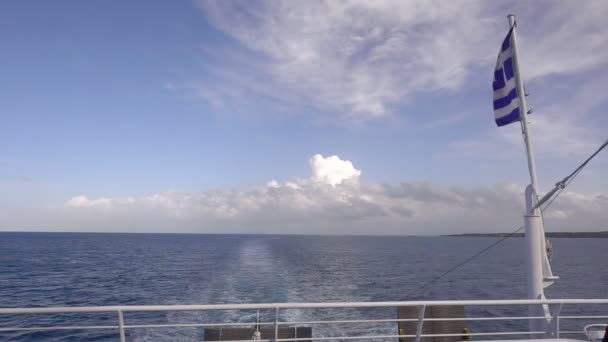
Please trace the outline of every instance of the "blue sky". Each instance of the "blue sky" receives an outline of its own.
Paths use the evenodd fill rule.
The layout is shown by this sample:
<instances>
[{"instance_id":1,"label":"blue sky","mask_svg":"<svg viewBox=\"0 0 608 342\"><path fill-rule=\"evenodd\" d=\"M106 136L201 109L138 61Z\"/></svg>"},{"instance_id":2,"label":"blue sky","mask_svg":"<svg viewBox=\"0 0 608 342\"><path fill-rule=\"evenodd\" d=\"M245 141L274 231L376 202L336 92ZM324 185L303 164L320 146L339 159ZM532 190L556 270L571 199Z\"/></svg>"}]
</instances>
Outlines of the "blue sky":
<instances>
[{"instance_id":1,"label":"blue sky","mask_svg":"<svg viewBox=\"0 0 608 342\"><path fill-rule=\"evenodd\" d=\"M518 124L496 129L492 116L490 83L498 47L507 31L506 13L518 14L522 69L534 113L530 120L537 152L539 177L545 190L608 138L607 102L603 90L607 84L608 34L604 21L608 8L602 1L579 3L561 1L515 2L508 5L480 2L441 4L430 2L258 2L208 1L140 2L22 1L4 5L0 15L0 118L0 209L7 214L0 224L0 230L90 230L236 232L296 232L299 226L313 227L310 232L346 233L347 216L359 233L373 233L378 223L388 227L377 233L420 233L432 226L435 232L486 228L488 221L482 217L473 227L468 218L454 221L452 215L429 223L420 208L435 205L446 212L481 209L467 206L479 199L466 197L487 191L480 201L490 201L492 191L523 188L529 178ZM583 197L595 211L571 209L567 198L554 218L557 229L571 230L577 214L594 216L581 230L600 230L608 207L607 156L600 156L570 189L570 201L580 203ZM317 153L328 159L316 166L350 176L326 189L312 160ZM427 193L404 194L411 202L392 202L387 194L408 187ZM437 193L455 196L457 204L423 202ZM271 179L289 194L268 196ZM519 220L521 199L517 199L507 223ZM227 217L216 214L219 208L229 208ZM337 205L345 217L333 216ZM335 156L343 163L333 163L328 157ZM394 208L410 213L401 217ZM277 204L291 201L287 208Z\"/></svg>"}]
</instances>

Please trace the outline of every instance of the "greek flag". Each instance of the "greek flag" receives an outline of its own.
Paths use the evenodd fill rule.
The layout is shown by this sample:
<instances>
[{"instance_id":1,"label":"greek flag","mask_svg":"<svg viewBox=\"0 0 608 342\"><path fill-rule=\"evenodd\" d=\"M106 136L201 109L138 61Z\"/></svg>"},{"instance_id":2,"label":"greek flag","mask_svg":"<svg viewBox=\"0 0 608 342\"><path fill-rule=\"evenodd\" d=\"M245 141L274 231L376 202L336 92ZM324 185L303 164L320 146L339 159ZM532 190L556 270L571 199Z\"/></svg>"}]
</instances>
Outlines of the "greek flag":
<instances>
[{"instance_id":1,"label":"greek flag","mask_svg":"<svg viewBox=\"0 0 608 342\"><path fill-rule=\"evenodd\" d=\"M511 39L513 30L511 29L502 44L498 57L494 72L493 89L493 102L496 125L503 126L520 120L520 106L514 74L513 54L512 43Z\"/></svg>"}]
</instances>

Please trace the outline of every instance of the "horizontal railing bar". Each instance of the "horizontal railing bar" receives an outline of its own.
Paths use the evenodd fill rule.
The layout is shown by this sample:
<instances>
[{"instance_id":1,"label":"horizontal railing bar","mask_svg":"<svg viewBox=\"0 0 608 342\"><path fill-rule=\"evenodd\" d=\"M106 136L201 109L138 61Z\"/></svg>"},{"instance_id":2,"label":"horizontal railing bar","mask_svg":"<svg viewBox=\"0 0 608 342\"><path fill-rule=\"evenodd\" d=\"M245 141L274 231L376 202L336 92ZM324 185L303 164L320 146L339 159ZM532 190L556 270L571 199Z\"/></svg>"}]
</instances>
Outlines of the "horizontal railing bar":
<instances>
[{"instance_id":1,"label":"horizontal railing bar","mask_svg":"<svg viewBox=\"0 0 608 342\"><path fill-rule=\"evenodd\" d=\"M0 331L6 332L11 331L41 331L64 330L80 330L103 329L118 329L118 326L66 326L64 327L37 327L15 328L0 328ZM492 336L515 335L528 335L545 333L542 331L529 331L519 332L486 332L476 333L444 334L422 334L421 337L451 337L474 336ZM136 328L180 327L196 327L213 326L215 324L193 323L191 324L163 324L157 325L153 324L147 325L132 325L124 326L125 329ZM348 336L326 337L314 338L322 340L343 339L357 339L368 338L372 339L381 338L410 337L415 337L415 335L369 335L367 336ZM250 325L252 324L232 323L225 323L214 326L241 325ZM560 331L560 333L567 334L581 334L581 331ZM301 339L279 339L279 341L297 341ZM267 325L273 323L260 323L260 325ZM310 338L302 338L303 341Z\"/></svg>"},{"instance_id":2,"label":"horizontal railing bar","mask_svg":"<svg viewBox=\"0 0 608 342\"><path fill-rule=\"evenodd\" d=\"M118 329L118 326L67 326L65 327L40 327L18 328L0 328L0 331L6 332L11 331L41 331L64 330L80 330L103 329ZM474 336L491 336L514 335L526 335L545 333L542 331L527 331L523 332L496 332L457 334L422 334L421 337L451 337ZM372 339L385 338L414 337L417 335L369 335L365 336L343 336L321 337L315 337L315 340L355 339L363 339L367 338ZM209 324L167 324L165 325L132 325L124 326L125 329L134 328L176 327L196 327L205 326ZM289 338L285 339L278 339L278 341L289 341L310 340L310 338ZM569 331L560 333L582 333L580 332L572 332ZM248 340L234 340L234 342L243 341L250 341ZM273 341L271 340L260 340L263 341Z\"/></svg>"},{"instance_id":3,"label":"horizontal railing bar","mask_svg":"<svg viewBox=\"0 0 608 342\"><path fill-rule=\"evenodd\" d=\"M0 308L0 314L25 314L48 313L71 313L94 312L114 312L121 311L125 312L164 311L198 311L221 310L252 310L275 309L316 309L339 308L354 308L416 306L424 305L429 306L452 305L479 306L488 306L546 304L608 304L608 299L572 299L554 300L550 299L542 300L526 300L519 299L515 300L470 300L448 301L402 301L380 302L342 302L320 303L279 303L257 304L223 304L201 305L146 305L124 306L99 306L77 307L50 307L28 308Z\"/></svg>"},{"instance_id":4,"label":"horizontal railing bar","mask_svg":"<svg viewBox=\"0 0 608 342\"><path fill-rule=\"evenodd\" d=\"M379 339L405 337L415 337L415 335L372 335L368 336L338 336L320 337L306 338L308 337L296 338L290 338L278 339L275 341L295 341L293 342L300 341L308 341L312 340L316 341L325 340L350 340L373 339Z\"/></svg>"},{"instance_id":5,"label":"horizontal railing bar","mask_svg":"<svg viewBox=\"0 0 608 342\"><path fill-rule=\"evenodd\" d=\"M253 340L249 339L247 340L221 340L224 342L250 342ZM263 342L275 342L275 340L273 339L261 339L256 341ZM307 340L311 340L309 337Z\"/></svg>"},{"instance_id":6,"label":"horizontal railing bar","mask_svg":"<svg viewBox=\"0 0 608 342\"><path fill-rule=\"evenodd\" d=\"M125 328L146 328L169 327L203 327L226 326L251 326L258 325L263 326L276 324L273 322L261 322L257 323L251 322L236 322L232 323L191 323L169 324L147 324L125 325ZM277 323L280 325L292 325L315 324L338 324L361 323L381 323L404 322L415 322L419 319L371 319L369 320L339 320L317 321L282 321ZM546 319L546 317L534 317L516 316L508 317L484 317L462 318L427 318L423 321L484 321L507 320L525 320ZM100 327L97 329L114 328L118 328L118 326L82 326L82 329L94 329L94 327ZM0 328L0 331L9 331L6 329L33 330L39 330L42 328L36 327L30 328ZM588 316L595 318L608 318L608 316ZM45 327L48 329L55 329L52 327ZM67 327L64 329L71 329L74 327ZM568 317L571 318L578 318L576 317Z\"/></svg>"},{"instance_id":7,"label":"horizontal railing bar","mask_svg":"<svg viewBox=\"0 0 608 342\"><path fill-rule=\"evenodd\" d=\"M302 324L337 324L360 323L381 323L404 322L417 322L419 319L371 319L369 320L339 320L317 321L284 321L278 322L279 325ZM536 316L538 317L515 316L511 317L507 316L505 317L488 317L456 318L425 318L423 322L432 321L485 321L508 320L542 320L553 317L544 317Z\"/></svg>"},{"instance_id":8,"label":"horizontal railing bar","mask_svg":"<svg viewBox=\"0 0 608 342\"><path fill-rule=\"evenodd\" d=\"M555 305L608 304L608 299L518 300L468 300L446 301L404 301L382 302L306 303L234 304L202 305L146 305L124 306L52 307L18 308L0 308L0 314L58 314L128 312L218 311L274 310L323 309L374 308L393 308L403 306L410 307L448 305L479 306L536 305L544 304ZM342 324L366 324L404 322L417 322L416 318L396 319L388 319L358 319L347 320L284 321L278 322L279 325ZM230 323L186 323L164 324L139 324L125 325L123 329L210 327L255 326L255 322L232 322ZM97 326L88 325L86 326L57 326L35 327L0 327L0 332L31 331L77 330L113 330L121 328L116 325ZM469 317L425 318L425 322L442 321L470 321L541 320L554 317L533 317L521 316L501 317L493 316L491 317ZM422 334L421 337L498 336L544 334L544 331L516 331L512 332L483 332L463 334ZM314 340L346 340L379 339L405 337L411 338L416 335L371 335L369 336L339 336L315 337ZM559 316L559 319L578 320L586 319L591 320L608 319L608 315L593 315L579 316ZM278 339L278 341L297 341L310 340L310 338L293 338L289 339ZM585 334L581 331L560 331L559 334ZM275 324L274 322L260 322L261 327ZM272 339L260 341L276 341Z\"/></svg>"},{"instance_id":9,"label":"horizontal railing bar","mask_svg":"<svg viewBox=\"0 0 608 342\"><path fill-rule=\"evenodd\" d=\"M348 336L342 337L338 336L322 337L315 337L311 338L307 337L295 338L289 338L279 339L276 341L295 341L293 342L300 341L320 340L353 339L363 339L368 338L372 339L387 338L413 338L417 336L413 334L414 335L382 335L360 336Z\"/></svg>"},{"instance_id":10,"label":"horizontal railing bar","mask_svg":"<svg viewBox=\"0 0 608 342\"><path fill-rule=\"evenodd\" d=\"M510 317L506 316L504 317L482 317L460 318L425 318L424 321L484 321L507 320L541 320L549 318L554 318L550 316L546 317L542 317L536 316L537 317L515 316Z\"/></svg>"},{"instance_id":11,"label":"horizontal railing bar","mask_svg":"<svg viewBox=\"0 0 608 342\"><path fill-rule=\"evenodd\" d=\"M101 329L99 330L106 329L118 329L118 325L114 326L70 326L48 327L26 327L4 328L0 328L0 332L21 331L42 331L65 330L90 330Z\"/></svg>"},{"instance_id":12,"label":"horizontal railing bar","mask_svg":"<svg viewBox=\"0 0 608 342\"><path fill-rule=\"evenodd\" d=\"M248 322L238 322L234 323L186 323L164 324L141 324L125 325L124 328L152 328L175 327L210 327L233 326L255 326L256 324L261 326L274 325L274 322L262 322L258 323ZM279 322L280 325L292 325L315 324L337 324L360 323L383 323L400 322L417 321L417 319L380 319L376 320L350 320L316 321L289 321ZM0 331L22 331L59 330L63 329L67 330L78 329L117 329L119 326L69 326L65 327L34 327L12 328L0 328ZM499 320L522 319L517 317L513 318L505 317L495 317L491 318L482 318L477 320ZM454 321L461 321L465 319L445 319L445 321L451 320ZM425 321L429 320L437 321L441 321L441 319L425 319Z\"/></svg>"},{"instance_id":13,"label":"horizontal railing bar","mask_svg":"<svg viewBox=\"0 0 608 342\"><path fill-rule=\"evenodd\" d=\"M125 329L132 328L152 328L175 327L211 327L234 326L250 326L252 327L256 325L264 326L267 325L274 325L274 323L264 323L260 322L260 323L249 322L247 323L185 323L163 324L145 324L125 325L124 327Z\"/></svg>"},{"instance_id":14,"label":"horizontal railing bar","mask_svg":"<svg viewBox=\"0 0 608 342\"><path fill-rule=\"evenodd\" d=\"M182 327L212 327L235 326L253 326L257 323L247 322L237 322L235 323L185 323L163 324L139 324L125 325L124 329L159 328ZM417 319L380 319L376 320L350 320L318 321L298 321L288 322L290 321L278 322L282 325L325 324L337 324L360 323L385 323L407 321L417 321ZM63 327L34 327L12 328L0 328L0 331L32 331L55 330L65 330L108 329L117 329L119 326L71 326ZM256 324L262 326L274 325L274 322L260 322ZM509 317L493 317L492 320L499 319L508 321ZM427 320L439 321L442 319L424 319ZM470 334L457 334L453 336L462 336ZM490 318L481 318L481 320L490 320ZM460 319L444 319L447 320L462 320ZM513 319L518 319L518 317L514 317Z\"/></svg>"},{"instance_id":15,"label":"horizontal railing bar","mask_svg":"<svg viewBox=\"0 0 608 342\"><path fill-rule=\"evenodd\" d=\"M317 321L282 321L278 322L279 325L310 324L338 324L361 323L382 323L405 322L417 322L419 319L371 319L369 320L339 320Z\"/></svg>"},{"instance_id":16,"label":"horizontal railing bar","mask_svg":"<svg viewBox=\"0 0 608 342\"><path fill-rule=\"evenodd\" d=\"M544 334L544 331L526 331L522 332L505 332L507 333L499 332L481 333L459 334L423 334L419 336L423 337L445 337L468 336L498 336L519 335L523 335ZM364 336L341 336L319 337L311 338L315 341L320 340L349 340L372 339L389 338L410 337L414 337L417 335L368 335ZM310 338L306 338L291 338L277 339L277 341L308 341L312 339Z\"/></svg>"},{"instance_id":17,"label":"horizontal railing bar","mask_svg":"<svg viewBox=\"0 0 608 342\"><path fill-rule=\"evenodd\" d=\"M608 317L608 316L559 316L561 320L562 319L607 319Z\"/></svg>"},{"instance_id":18,"label":"horizontal railing bar","mask_svg":"<svg viewBox=\"0 0 608 342\"><path fill-rule=\"evenodd\" d=\"M516 331L514 332L492 332L482 333L471 333L463 334L465 333L455 334L422 334L421 337L446 337L469 336L492 336L515 335L524 335L541 334L545 334L545 331Z\"/></svg>"}]
</instances>

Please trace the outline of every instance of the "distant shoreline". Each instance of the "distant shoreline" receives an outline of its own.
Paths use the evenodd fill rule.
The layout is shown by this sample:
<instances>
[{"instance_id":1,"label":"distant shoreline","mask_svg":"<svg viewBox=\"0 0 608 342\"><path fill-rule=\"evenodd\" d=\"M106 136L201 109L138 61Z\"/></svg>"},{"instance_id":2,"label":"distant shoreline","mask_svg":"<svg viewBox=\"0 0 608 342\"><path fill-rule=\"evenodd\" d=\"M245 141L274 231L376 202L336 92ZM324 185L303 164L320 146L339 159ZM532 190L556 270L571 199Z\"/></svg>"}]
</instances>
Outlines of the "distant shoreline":
<instances>
[{"instance_id":1,"label":"distant shoreline","mask_svg":"<svg viewBox=\"0 0 608 342\"><path fill-rule=\"evenodd\" d=\"M601 231L597 232L546 232L546 236L550 238L608 238L608 231ZM457 237L505 237L511 234L509 233L467 233L463 234L454 234L446 235L444 236ZM510 236L512 237L524 237L524 233L517 233Z\"/></svg>"},{"instance_id":2,"label":"distant shoreline","mask_svg":"<svg viewBox=\"0 0 608 342\"><path fill-rule=\"evenodd\" d=\"M0 234L55 234L59 235L64 234L112 235L164 235L168 236L193 235L224 236L273 236L332 237L376 237L380 238L385 237L402 237L419 238L426 237L430 238L437 237L506 237L510 233L468 233L454 234L432 235L371 235L355 234L347 235L325 234L283 234L261 233L217 233L171 232L121 232L111 231L107 232L93 231L0 231ZM608 231L599 231L595 232L547 232L546 235L551 238L608 238ZM512 237L523 237L524 233L517 233L509 236Z\"/></svg>"}]
</instances>

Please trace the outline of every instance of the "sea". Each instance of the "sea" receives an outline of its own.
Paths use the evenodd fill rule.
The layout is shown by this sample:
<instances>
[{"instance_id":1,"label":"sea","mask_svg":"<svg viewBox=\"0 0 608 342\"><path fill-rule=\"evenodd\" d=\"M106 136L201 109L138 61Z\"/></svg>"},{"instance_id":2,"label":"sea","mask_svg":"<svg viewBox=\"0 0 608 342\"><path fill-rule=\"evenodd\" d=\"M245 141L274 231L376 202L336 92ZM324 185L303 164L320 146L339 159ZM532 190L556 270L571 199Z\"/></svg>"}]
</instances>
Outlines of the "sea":
<instances>
[{"instance_id":1,"label":"sea","mask_svg":"<svg viewBox=\"0 0 608 342\"><path fill-rule=\"evenodd\" d=\"M446 237L242 235L59 233L12 233L0 233L0 308L24 307L246 303L379 301L465 299L513 299L526 297L524 238L509 238L441 279L437 277L499 239L490 237ZM562 279L546 290L547 298L608 298L608 239L558 238L553 240L553 272ZM218 313L193 312L125 313L125 324L158 323L255 322L255 312L226 311ZM116 314L65 314L61 315L0 315L0 327L14 327L91 324L117 325ZM35 332L0 332L0 341L118 341L117 330L91 331L66 330ZM280 318L292 320L379 318L396 318L396 308L366 310L289 310ZM127 341L204 341L204 328L151 328L127 330ZM395 324L353 325L313 326L313 336L358 335L371 332L395 334ZM262 321L274 321L273 312L260 312ZM466 314L498 314L490 308L485 312L470 312ZM475 330L496 328L473 326Z\"/></svg>"}]
</instances>

